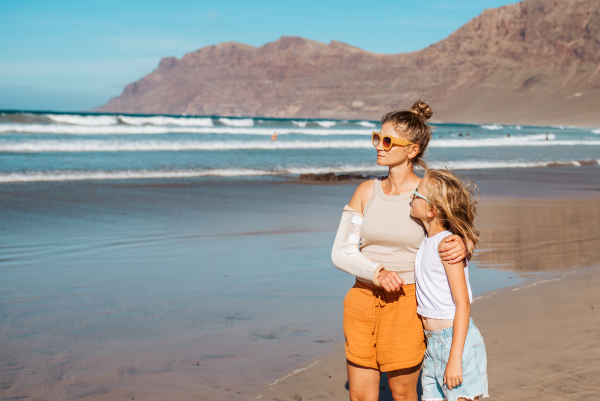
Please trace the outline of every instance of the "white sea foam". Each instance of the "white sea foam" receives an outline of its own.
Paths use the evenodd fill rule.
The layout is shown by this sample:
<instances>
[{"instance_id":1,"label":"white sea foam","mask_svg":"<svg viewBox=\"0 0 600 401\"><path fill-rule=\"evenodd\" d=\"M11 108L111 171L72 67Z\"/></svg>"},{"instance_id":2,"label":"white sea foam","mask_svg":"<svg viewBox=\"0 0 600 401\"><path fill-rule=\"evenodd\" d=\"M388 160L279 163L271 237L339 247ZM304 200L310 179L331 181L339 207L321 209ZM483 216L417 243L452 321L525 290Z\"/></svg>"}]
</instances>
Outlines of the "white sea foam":
<instances>
[{"instance_id":1,"label":"white sea foam","mask_svg":"<svg viewBox=\"0 0 600 401\"><path fill-rule=\"evenodd\" d=\"M254 121L251 119L237 119L223 118L219 118L219 122L220 122L225 125L235 127L250 127L254 125Z\"/></svg>"},{"instance_id":2,"label":"white sea foam","mask_svg":"<svg viewBox=\"0 0 600 401\"><path fill-rule=\"evenodd\" d=\"M137 170L115 171L59 171L18 173L0 174L0 183L18 182L61 181L100 180L144 179L171 178L182 178L212 176L253 176L273 174L264 170L242 169L212 169L210 170L191 170L159 171Z\"/></svg>"},{"instance_id":3,"label":"white sea foam","mask_svg":"<svg viewBox=\"0 0 600 401\"><path fill-rule=\"evenodd\" d=\"M572 161L563 162L545 161L501 161L462 161L434 162L429 163L430 167L438 169L451 169L462 170L485 169L512 168L546 167L552 164L565 164L563 165L573 164Z\"/></svg>"},{"instance_id":4,"label":"white sea foam","mask_svg":"<svg viewBox=\"0 0 600 401\"><path fill-rule=\"evenodd\" d=\"M505 128L501 125L497 124L493 124L491 125L481 125L481 129L482 128L486 130L499 130Z\"/></svg>"},{"instance_id":5,"label":"white sea foam","mask_svg":"<svg viewBox=\"0 0 600 401\"><path fill-rule=\"evenodd\" d=\"M376 127L376 124L373 123L368 121L364 121L356 123L361 126L370 128L372 127Z\"/></svg>"},{"instance_id":6,"label":"white sea foam","mask_svg":"<svg viewBox=\"0 0 600 401\"><path fill-rule=\"evenodd\" d=\"M114 125L118 124L118 119L114 116L102 115L97 116L95 115L63 115L47 114L45 116L53 121L60 123L75 125L86 126L107 126Z\"/></svg>"},{"instance_id":7,"label":"white sea foam","mask_svg":"<svg viewBox=\"0 0 600 401\"><path fill-rule=\"evenodd\" d=\"M182 117L183 118L158 116L146 117L119 116L118 119L122 121L123 123L136 126L148 125L165 126L203 127L212 127L213 123L211 118L204 118Z\"/></svg>"},{"instance_id":8,"label":"white sea foam","mask_svg":"<svg viewBox=\"0 0 600 401\"><path fill-rule=\"evenodd\" d=\"M336 122L334 121L317 121L317 124L325 128L329 128L335 126L336 124Z\"/></svg>"},{"instance_id":9,"label":"white sea foam","mask_svg":"<svg viewBox=\"0 0 600 401\"><path fill-rule=\"evenodd\" d=\"M600 140L584 139L569 140L565 139L556 140L556 137L553 133L548 135L549 140L545 140L545 134L537 134L538 135L504 137L498 138L466 139L433 139L429 145L430 147L445 148L458 148L481 147L512 147L535 146L571 146L586 145L596 146L600 145Z\"/></svg>"},{"instance_id":10,"label":"white sea foam","mask_svg":"<svg viewBox=\"0 0 600 401\"><path fill-rule=\"evenodd\" d=\"M306 127L307 123L307 121L291 121L293 125L294 124L295 125L303 128Z\"/></svg>"},{"instance_id":11,"label":"white sea foam","mask_svg":"<svg viewBox=\"0 0 600 401\"><path fill-rule=\"evenodd\" d=\"M334 173L385 172L388 168L372 164L327 166L315 167L308 166L302 167L292 167L269 170L251 169L243 168L171 170L141 170L93 171L39 171L12 173L0 173L0 183L48 181L112 180L141 179L182 178L217 176L231 177L240 176L291 175L296 175L308 173L320 174L327 173ZM557 164L562 165L581 165L580 161L530 161L448 161L446 162L431 162L430 167L435 168L446 168L458 170L544 167ZM600 164L600 159L596 163Z\"/></svg>"},{"instance_id":12,"label":"white sea foam","mask_svg":"<svg viewBox=\"0 0 600 401\"><path fill-rule=\"evenodd\" d=\"M225 142L221 140L217 141L182 140L149 140L133 141L122 139L101 140L97 139L34 139L25 141L0 141L0 152L4 153L9 152L15 153L24 152L114 152L141 151L180 151L189 150L206 151L263 149L267 150L290 149L320 149L339 148L372 149L370 141L364 139L360 140L288 141L282 139L275 141L258 140ZM431 141L430 146L436 148L500 147L547 146L566 146L585 145L600 146L600 140L554 140L554 135L549 135L550 140L546 141L544 135L532 135L527 137L522 137L470 139L436 139Z\"/></svg>"},{"instance_id":13,"label":"white sea foam","mask_svg":"<svg viewBox=\"0 0 600 401\"><path fill-rule=\"evenodd\" d=\"M179 133L202 134L256 135L272 136L274 128L225 127L175 127L144 125L145 126L129 126L125 125L105 126L82 126L42 124L0 124L0 133L24 133L64 135L137 135ZM304 128L282 128L277 130L278 135L294 134L307 135L360 135L369 136L371 131L362 129L336 129Z\"/></svg>"},{"instance_id":14,"label":"white sea foam","mask_svg":"<svg viewBox=\"0 0 600 401\"><path fill-rule=\"evenodd\" d=\"M600 134L600 128L596 129L591 130L592 133L596 134Z\"/></svg>"},{"instance_id":15,"label":"white sea foam","mask_svg":"<svg viewBox=\"0 0 600 401\"><path fill-rule=\"evenodd\" d=\"M290 149L316 149L339 148L367 148L372 147L369 141L360 140L342 141L319 141L315 142L307 141L253 141L225 143L221 141L137 141L109 140L111 141L95 140L36 140L25 142L0 142L0 153L20 153L63 152L123 152L146 151L206 151L263 149L267 150Z\"/></svg>"}]
</instances>

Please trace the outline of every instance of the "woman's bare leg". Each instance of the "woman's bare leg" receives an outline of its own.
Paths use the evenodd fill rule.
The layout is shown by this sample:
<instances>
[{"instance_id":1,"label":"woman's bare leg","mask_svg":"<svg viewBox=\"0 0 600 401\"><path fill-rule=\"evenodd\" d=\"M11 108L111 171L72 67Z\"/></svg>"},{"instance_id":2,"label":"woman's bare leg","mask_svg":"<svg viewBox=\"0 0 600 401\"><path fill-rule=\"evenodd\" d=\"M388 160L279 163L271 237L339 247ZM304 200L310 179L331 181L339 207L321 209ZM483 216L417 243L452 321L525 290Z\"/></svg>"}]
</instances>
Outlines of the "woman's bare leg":
<instances>
[{"instance_id":1,"label":"woman's bare leg","mask_svg":"<svg viewBox=\"0 0 600 401\"><path fill-rule=\"evenodd\" d=\"M347 367L350 401L378 401L379 396L380 374L378 370L361 366L353 363L347 360Z\"/></svg>"},{"instance_id":2,"label":"woman's bare leg","mask_svg":"<svg viewBox=\"0 0 600 401\"><path fill-rule=\"evenodd\" d=\"M418 401L417 386L419 376L421 368L421 364L414 367L387 372L388 382L394 401Z\"/></svg>"}]
</instances>

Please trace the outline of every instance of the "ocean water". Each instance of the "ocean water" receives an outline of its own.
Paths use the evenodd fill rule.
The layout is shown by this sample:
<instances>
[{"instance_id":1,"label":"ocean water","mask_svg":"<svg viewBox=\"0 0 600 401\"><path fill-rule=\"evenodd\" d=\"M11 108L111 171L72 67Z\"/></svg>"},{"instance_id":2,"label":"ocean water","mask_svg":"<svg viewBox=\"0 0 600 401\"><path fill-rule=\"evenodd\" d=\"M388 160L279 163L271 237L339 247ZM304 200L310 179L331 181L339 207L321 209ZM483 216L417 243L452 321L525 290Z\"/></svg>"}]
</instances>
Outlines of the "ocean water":
<instances>
[{"instance_id":1,"label":"ocean water","mask_svg":"<svg viewBox=\"0 0 600 401\"><path fill-rule=\"evenodd\" d=\"M373 150L369 140L371 132L380 128L376 121L343 121L205 117L34 113L22 112L1 112L0 117L0 182L162 178L214 176L274 176L332 172L368 172L385 171L373 163ZM536 167L560 164L597 164L600 157L600 128L539 127L483 125L434 124L434 134L427 154L434 167L451 167L459 170L487 168ZM278 135L276 142L270 139L275 131Z\"/></svg>"},{"instance_id":2,"label":"ocean water","mask_svg":"<svg viewBox=\"0 0 600 401\"><path fill-rule=\"evenodd\" d=\"M99 399L107 395L143 399L250 399L268 385L342 343L342 301L354 278L332 267L330 253L343 205L350 199L356 185L303 185L293 178L304 172L377 172L369 133L379 128L376 122L243 119L209 117L134 116L5 112L0 115L0 366L0 399ZM579 171L597 177L600 137L594 129L452 125L435 125L435 136L427 159L434 165L476 170L481 188L503 192L501 181L521 182L526 174L500 174L504 171L530 171L535 182L541 170L562 173L575 189L585 186L571 179ZM475 295L521 282L528 276L486 260L484 269L471 263L471 283ZM269 139L276 130L278 140Z\"/></svg>"}]
</instances>

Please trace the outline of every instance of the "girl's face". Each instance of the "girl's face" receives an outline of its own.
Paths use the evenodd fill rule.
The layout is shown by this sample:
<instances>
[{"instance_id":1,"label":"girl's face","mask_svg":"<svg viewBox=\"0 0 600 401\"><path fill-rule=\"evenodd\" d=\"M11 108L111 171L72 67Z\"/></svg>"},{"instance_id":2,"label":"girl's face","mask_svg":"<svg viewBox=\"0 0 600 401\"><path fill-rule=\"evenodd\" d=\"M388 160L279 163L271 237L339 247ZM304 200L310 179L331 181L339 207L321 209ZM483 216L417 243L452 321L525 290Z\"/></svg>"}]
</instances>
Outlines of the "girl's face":
<instances>
[{"instance_id":1,"label":"girl's face","mask_svg":"<svg viewBox=\"0 0 600 401\"><path fill-rule=\"evenodd\" d=\"M422 220L426 220L433 216L431 209L431 205L425 200L413 194L411 197L411 203L410 201L411 210L410 215L414 217L418 218ZM420 181L416 191L425 196L427 192L428 181L426 177Z\"/></svg>"},{"instance_id":2,"label":"girl's face","mask_svg":"<svg viewBox=\"0 0 600 401\"><path fill-rule=\"evenodd\" d=\"M418 152L416 145L411 145L403 147L399 146L393 146L390 150L386 151L383 148L382 141L376 146L377 154L377 163L378 165L391 167L407 163L410 158L414 158ZM398 134L395 130L391 123L385 123L382 127L380 132L382 136L389 136L399 138L408 139L404 136Z\"/></svg>"}]
</instances>

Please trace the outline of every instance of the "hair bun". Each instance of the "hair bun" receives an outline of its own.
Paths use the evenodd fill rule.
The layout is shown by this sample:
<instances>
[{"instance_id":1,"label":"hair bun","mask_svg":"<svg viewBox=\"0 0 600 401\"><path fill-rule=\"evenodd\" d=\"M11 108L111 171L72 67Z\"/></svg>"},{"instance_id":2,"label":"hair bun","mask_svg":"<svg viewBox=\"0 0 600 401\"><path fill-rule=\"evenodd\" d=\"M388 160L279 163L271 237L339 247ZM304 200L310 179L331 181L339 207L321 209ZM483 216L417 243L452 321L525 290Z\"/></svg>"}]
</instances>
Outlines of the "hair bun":
<instances>
[{"instance_id":1,"label":"hair bun","mask_svg":"<svg viewBox=\"0 0 600 401\"><path fill-rule=\"evenodd\" d=\"M422 118L425 121L431 118L433 114L433 111L431 107L426 103L421 100L418 100L410 109L409 111L414 114L418 117Z\"/></svg>"}]
</instances>

